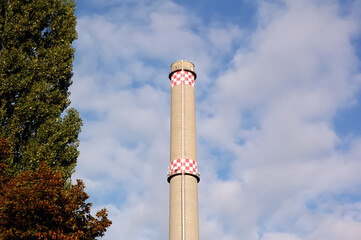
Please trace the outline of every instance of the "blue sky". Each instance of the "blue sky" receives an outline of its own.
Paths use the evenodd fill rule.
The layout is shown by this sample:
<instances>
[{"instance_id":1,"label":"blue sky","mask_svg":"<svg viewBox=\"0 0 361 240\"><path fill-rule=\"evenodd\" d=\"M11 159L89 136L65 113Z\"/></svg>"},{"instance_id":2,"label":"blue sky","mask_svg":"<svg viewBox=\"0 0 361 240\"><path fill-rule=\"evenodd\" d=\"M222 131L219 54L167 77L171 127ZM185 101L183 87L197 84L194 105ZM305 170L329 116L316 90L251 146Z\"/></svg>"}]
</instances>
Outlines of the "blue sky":
<instances>
[{"instance_id":1,"label":"blue sky","mask_svg":"<svg viewBox=\"0 0 361 240\"><path fill-rule=\"evenodd\" d=\"M198 76L196 83L197 153L201 178L199 188L200 239L215 240L357 240L361 234L361 103L361 0L249 0L231 1L201 0L197 1L141 0L78 0L78 39L75 43L76 56L71 94L72 106L79 110L84 122L80 140L80 154L74 178L84 179L95 210L106 207L113 223L103 239L110 240L122 239L155 240L168 239L168 209L169 189L166 174L169 162L170 114L170 84L168 77L170 64L183 58L195 63Z\"/></svg>"}]
</instances>

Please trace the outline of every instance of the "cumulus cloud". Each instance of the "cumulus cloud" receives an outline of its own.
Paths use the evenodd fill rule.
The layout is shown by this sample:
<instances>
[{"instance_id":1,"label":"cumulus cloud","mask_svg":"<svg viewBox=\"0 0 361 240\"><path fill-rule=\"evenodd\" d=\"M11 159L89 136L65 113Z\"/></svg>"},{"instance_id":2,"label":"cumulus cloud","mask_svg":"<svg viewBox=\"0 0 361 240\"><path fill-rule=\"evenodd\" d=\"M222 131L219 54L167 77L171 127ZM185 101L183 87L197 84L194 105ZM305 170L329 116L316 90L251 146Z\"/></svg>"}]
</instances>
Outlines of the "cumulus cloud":
<instances>
[{"instance_id":1,"label":"cumulus cloud","mask_svg":"<svg viewBox=\"0 0 361 240\"><path fill-rule=\"evenodd\" d=\"M167 77L170 63L183 58L195 62L198 76L196 83L197 107L197 131L199 167L202 174L199 189L201 239L216 240L256 239L263 240L336 239L355 240L360 233L360 197L355 193L361 182L359 175L361 164L360 138L356 136L345 139L335 130L333 122L340 109L353 104L360 89L360 64L352 40L359 35L358 16L354 10L344 11L337 1L257 1L256 29L244 31L238 24L230 22L208 23L182 6L171 1L109 1L111 8L92 0L91 5L105 8L100 12L82 13L78 18L78 39L75 45L77 50L72 98L73 104L80 112L84 120L77 171L74 178L83 178L93 201L98 208L106 206L114 223L104 239L166 239L168 234L168 185L166 178L169 156L170 86ZM340 196L350 196L347 202ZM353 1L355 7L361 1Z\"/></svg>"}]
</instances>

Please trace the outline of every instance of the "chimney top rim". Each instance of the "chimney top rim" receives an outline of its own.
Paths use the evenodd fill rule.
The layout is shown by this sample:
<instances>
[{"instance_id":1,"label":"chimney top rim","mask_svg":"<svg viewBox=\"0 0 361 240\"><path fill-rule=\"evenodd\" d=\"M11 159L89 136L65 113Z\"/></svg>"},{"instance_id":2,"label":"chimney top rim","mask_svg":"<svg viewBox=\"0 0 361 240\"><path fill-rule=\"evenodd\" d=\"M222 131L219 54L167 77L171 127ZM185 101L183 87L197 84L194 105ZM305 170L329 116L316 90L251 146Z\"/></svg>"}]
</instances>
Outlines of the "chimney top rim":
<instances>
[{"instance_id":1,"label":"chimney top rim","mask_svg":"<svg viewBox=\"0 0 361 240\"><path fill-rule=\"evenodd\" d=\"M173 73L178 71L185 70L189 71L193 73L195 80L197 76L194 70L195 69L195 65L191 62L186 60L179 60L171 64L171 70L169 76L169 78L170 80Z\"/></svg>"}]
</instances>

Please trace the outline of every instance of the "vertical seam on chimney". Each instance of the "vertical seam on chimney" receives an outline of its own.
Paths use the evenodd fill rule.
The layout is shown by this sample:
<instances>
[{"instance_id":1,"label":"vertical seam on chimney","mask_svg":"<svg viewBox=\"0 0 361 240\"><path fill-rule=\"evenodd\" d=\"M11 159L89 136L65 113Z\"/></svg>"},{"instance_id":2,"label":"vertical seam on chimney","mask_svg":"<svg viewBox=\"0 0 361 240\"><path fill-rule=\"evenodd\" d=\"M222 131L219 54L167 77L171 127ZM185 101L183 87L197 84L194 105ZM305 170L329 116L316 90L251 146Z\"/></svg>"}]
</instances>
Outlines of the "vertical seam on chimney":
<instances>
[{"instance_id":1,"label":"vertical seam on chimney","mask_svg":"<svg viewBox=\"0 0 361 240\"><path fill-rule=\"evenodd\" d=\"M182 158L185 158L184 153L184 147L185 143L184 142L184 137L185 131L184 129L185 125L184 120L185 122L184 111L184 89L184 85L182 82L181 87L181 95L182 101L181 99L182 104L181 107L182 115L181 113L182 133L181 131L182 137L181 144ZM183 170L182 175L182 180L181 178L182 184L181 192L182 196L182 220L182 240L185 240L185 191L184 187L185 175ZM182 67L181 71L184 71L183 60L182 61Z\"/></svg>"}]
</instances>

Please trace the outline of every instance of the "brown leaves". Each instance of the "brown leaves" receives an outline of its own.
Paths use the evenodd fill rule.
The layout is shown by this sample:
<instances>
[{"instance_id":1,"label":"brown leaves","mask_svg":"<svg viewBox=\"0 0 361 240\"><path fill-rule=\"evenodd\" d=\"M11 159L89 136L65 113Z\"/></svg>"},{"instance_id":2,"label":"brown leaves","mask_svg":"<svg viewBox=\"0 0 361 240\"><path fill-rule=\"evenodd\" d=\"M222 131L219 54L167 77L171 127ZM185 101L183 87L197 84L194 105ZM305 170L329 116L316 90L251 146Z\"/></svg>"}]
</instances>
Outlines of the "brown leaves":
<instances>
[{"instance_id":1,"label":"brown leaves","mask_svg":"<svg viewBox=\"0 0 361 240\"><path fill-rule=\"evenodd\" d=\"M102 236L111 223L108 219L106 210L101 210L94 218L90 213L91 204L86 202L88 196L84 190L84 184L79 180L75 186L69 186L65 179L69 179L75 167L78 154L78 136L82 124L78 112L73 108L64 113L70 103L69 94L74 56L74 50L71 44L77 37L76 33L75 0L20 0L0 1L0 188L0 239L92 239Z\"/></svg>"},{"instance_id":2,"label":"brown leaves","mask_svg":"<svg viewBox=\"0 0 361 240\"><path fill-rule=\"evenodd\" d=\"M76 185L72 186L70 189L64 188L65 182L61 173L53 170L44 162L42 162L38 171L27 170L16 177L11 178L1 184L0 191L0 239L88 239L94 239L104 234L106 228L110 226L111 222L107 217L107 211L104 209L98 212L95 217L91 216L90 211L91 203L86 203L88 196L84 190L85 187L82 181L78 180Z\"/></svg>"}]
</instances>

